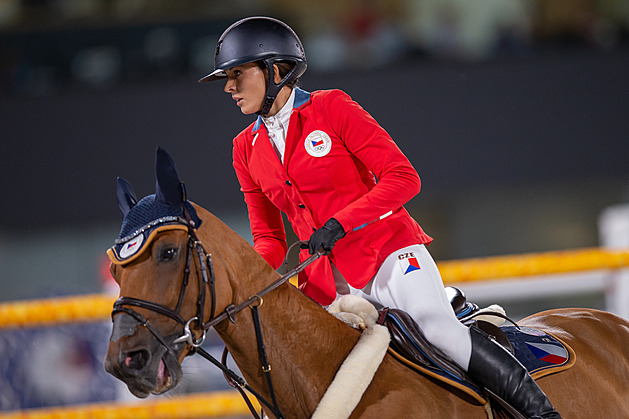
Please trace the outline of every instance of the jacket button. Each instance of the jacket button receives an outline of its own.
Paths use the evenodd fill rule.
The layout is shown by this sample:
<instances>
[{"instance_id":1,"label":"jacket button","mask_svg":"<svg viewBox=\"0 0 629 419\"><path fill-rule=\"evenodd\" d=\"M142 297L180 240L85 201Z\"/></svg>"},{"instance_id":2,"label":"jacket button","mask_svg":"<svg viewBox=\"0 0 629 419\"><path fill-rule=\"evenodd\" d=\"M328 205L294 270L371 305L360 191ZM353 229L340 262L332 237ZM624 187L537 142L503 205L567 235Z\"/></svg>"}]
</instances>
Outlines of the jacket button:
<instances>
[{"instance_id":1,"label":"jacket button","mask_svg":"<svg viewBox=\"0 0 629 419\"><path fill-rule=\"evenodd\" d=\"M290 180L287 180L285 181L286 185L291 186L292 186L292 184Z\"/></svg>"},{"instance_id":2,"label":"jacket button","mask_svg":"<svg viewBox=\"0 0 629 419\"><path fill-rule=\"evenodd\" d=\"M299 204L298 207L302 209L304 209L307 207L303 204Z\"/></svg>"}]
</instances>

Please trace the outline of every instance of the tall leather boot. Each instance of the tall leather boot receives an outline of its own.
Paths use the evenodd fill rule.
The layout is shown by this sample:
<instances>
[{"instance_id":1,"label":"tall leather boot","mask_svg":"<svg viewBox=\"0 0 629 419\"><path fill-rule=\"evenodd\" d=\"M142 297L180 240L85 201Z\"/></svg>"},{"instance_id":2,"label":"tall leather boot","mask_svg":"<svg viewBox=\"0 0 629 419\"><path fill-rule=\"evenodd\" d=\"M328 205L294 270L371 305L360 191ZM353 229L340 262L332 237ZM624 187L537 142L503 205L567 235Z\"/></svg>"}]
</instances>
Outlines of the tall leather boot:
<instances>
[{"instance_id":1,"label":"tall leather boot","mask_svg":"<svg viewBox=\"0 0 629 419\"><path fill-rule=\"evenodd\" d=\"M532 419L561 419L559 413L555 411L545 394L531 377L525 367L505 349L490 338L487 334L476 327L472 326L470 330L472 345L472 351L468 371L468 375L479 384L497 395L510 404L524 415Z\"/></svg>"}]
</instances>

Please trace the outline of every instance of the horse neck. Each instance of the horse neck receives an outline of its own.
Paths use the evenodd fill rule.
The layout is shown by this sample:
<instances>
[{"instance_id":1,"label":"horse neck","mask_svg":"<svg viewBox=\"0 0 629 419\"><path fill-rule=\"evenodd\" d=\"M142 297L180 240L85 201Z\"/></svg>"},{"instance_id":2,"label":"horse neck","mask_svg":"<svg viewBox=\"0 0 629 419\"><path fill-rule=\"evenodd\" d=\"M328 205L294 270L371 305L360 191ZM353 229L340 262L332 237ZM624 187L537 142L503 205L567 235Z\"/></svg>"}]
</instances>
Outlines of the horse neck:
<instances>
[{"instance_id":1,"label":"horse neck","mask_svg":"<svg viewBox=\"0 0 629 419\"><path fill-rule=\"evenodd\" d=\"M285 284L265 297L259 312L264 343L269 361L275 394L281 409L286 417L310 417L341 364L356 343L359 334L336 319L290 284ZM251 386L270 400L270 396L265 379L260 372L261 366L258 353L258 346L251 314L248 309L241 313L235 324L227 324L225 328L218 331L241 371Z\"/></svg>"},{"instance_id":2,"label":"horse neck","mask_svg":"<svg viewBox=\"0 0 629 419\"><path fill-rule=\"evenodd\" d=\"M357 343L360 333L339 321L289 283L284 284L266 295L263 302L258 308L263 339L268 361L272 368L270 373L277 402L285 417L311 417L342 363ZM207 230L199 231L202 241L211 246L216 274L216 290L221 309L230 303L237 305L258 293L280 277L254 250L251 246L214 217L202 214ZM248 384L268 402L272 399L262 370L251 309L246 308L235 316L235 323L225 320L215 328L231 354ZM405 400L416 400L416 395L422 395L429 400L439 400L443 406L412 402L413 417L435 416L434 411L452 412L451 405L455 396L421 376L405 370L400 372L401 365L389 358L387 365L381 365L379 383L374 388L404 387L396 393L409 396Z\"/></svg>"},{"instance_id":3,"label":"horse neck","mask_svg":"<svg viewBox=\"0 0 629 419\"><path fill-rule=\"evenodd\" d=\"M259 310L263 338L268 360L272 367L272 377L275 393L282 412L288 417L310 417L342 362L358 340L359 333L340 322L290 284L286 283L265 296ZM243 240L214 217L201 217L211 225L206 226L211 232L202 232L213 245L212 250L215 260L217 292L226 297L236 305L259 292L278 278L278 274ZM224 321L216 329L250 386L270 401L270 396L265 379L262 375L255 330L250 309L246 308L236 315L236 322Z\"/></svg>"}]
</instances>

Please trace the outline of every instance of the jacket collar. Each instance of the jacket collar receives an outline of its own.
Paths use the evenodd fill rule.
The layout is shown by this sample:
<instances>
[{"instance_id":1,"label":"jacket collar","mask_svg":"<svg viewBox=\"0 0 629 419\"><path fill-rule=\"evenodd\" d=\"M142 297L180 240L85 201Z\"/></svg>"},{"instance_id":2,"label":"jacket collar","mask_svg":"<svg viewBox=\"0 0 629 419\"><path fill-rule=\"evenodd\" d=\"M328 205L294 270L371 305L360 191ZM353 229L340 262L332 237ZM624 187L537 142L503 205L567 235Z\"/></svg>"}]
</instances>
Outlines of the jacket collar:
<instances>
[{"instance_id":1,"label":"jacket collar","mask_svg":"<svg viewBox=\"0 0 629 419\"><path fill-rule=\"evenodd\" d=\"M295 88L295 97L293 105L293 109L297 109L306 103L310 100L310 92L308 92L299 88ZM258 116L257 120L252 129L252 133L258 130L264 124L261 116Z\"/></svg>"},{"instance_id":2,"label":"jacket collar","mask_svg":"<svg viewBox=\"0 0 629 419\"><path fill-rule=\"evenodd\" d=\"M299 88L295 88L295 98L293 108L295 109L300 107L306 103L310 100L310 93L306 91Z\"/></svg>"}]
</instances>

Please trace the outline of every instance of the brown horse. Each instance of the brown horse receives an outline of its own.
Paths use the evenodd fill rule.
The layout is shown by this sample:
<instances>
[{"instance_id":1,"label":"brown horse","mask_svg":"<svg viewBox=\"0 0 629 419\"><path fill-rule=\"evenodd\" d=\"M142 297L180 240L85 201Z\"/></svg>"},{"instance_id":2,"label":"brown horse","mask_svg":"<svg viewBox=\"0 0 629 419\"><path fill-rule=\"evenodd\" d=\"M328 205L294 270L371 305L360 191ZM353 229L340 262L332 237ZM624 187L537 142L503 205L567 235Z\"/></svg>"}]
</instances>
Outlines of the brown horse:
<instances>
[{"instance_id":1,"label":"brown horse","mask_svg":"<svg viewBox=\"0 0 629 419\"><path fill-rule=\"evenodd\" d=\"M181 362L193 349L190 344L203 335L201 322L186 320L201 316L204 324L211 324L211 317L220 319L214 326L250 386L268 400L272 397L261 366L252 312L245 303L255 301L261 319L262 333L278 407L286 418L307 418L311 416L342 363L359 339L360 333L335 318L289 283L284 283L271 290L261 299L251 298L278 279L279 275L253 249L249 244L209 212L186 201L185 194L172 192L169 197L179 194L181 216L165 216L129 235L121 231L121 238L111 252L113 275L120 286L120 295L124 298L114 311L114 328L105 361L106 370L124 381L132 393L143 398L150 393L162 393L175 387L182 377ZM628 418L629 411L629 322L610 313L588 309L565 309L542 312L525 319L518 324L548 331L570 345L576 351L577 361L571 369L539 379L540 386L564 418ZM487 418L486 409L466 394L453 392L432 378L417 373L387 354L350 417L357 418L426 417L443 418ZM137 203L132 193L118 193L118 198L124 217L135 206L158 205L169 199L158 169L158 193ZM179 339L184 323L189 324L196 336L187 343ZM234 306L245 309L220 315L226 308Z\"/></svg>"}]
</instances>

